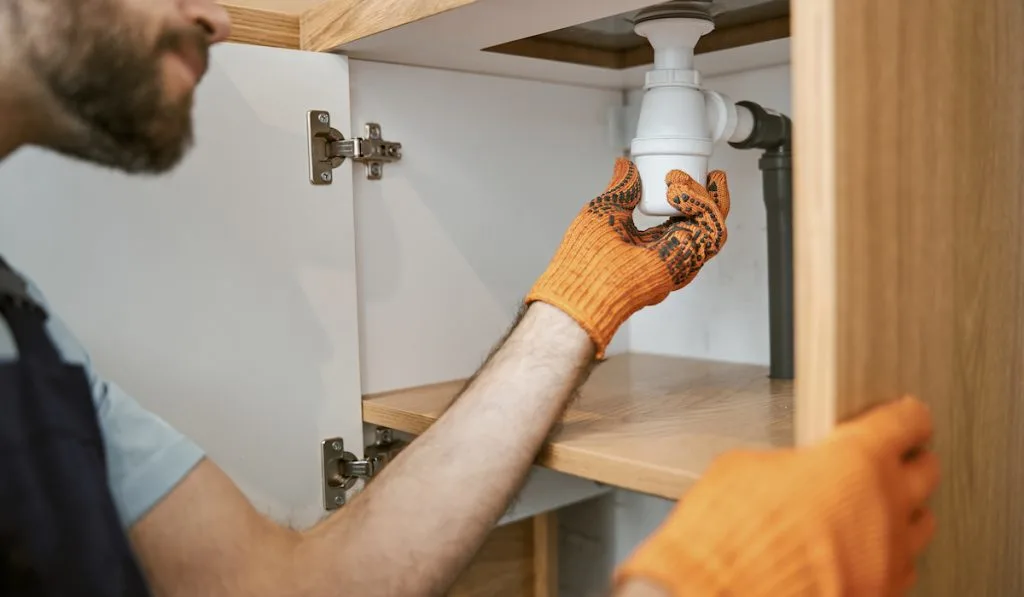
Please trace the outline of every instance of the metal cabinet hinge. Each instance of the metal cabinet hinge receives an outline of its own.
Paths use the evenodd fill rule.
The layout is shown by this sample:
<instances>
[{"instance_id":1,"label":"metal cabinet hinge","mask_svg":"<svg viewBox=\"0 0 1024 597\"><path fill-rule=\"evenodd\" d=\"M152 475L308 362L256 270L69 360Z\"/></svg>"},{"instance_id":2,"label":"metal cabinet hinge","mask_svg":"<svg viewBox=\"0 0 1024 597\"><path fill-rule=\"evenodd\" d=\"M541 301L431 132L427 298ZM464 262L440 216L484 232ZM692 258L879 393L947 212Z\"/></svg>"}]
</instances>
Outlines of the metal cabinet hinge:
<instances>
[{"instance_id":1,"label":"metal cabinet hinge","mask_svg":"<svg viewBox=\"0 0 1024 597\"><path fill-rule=\"evenodd\" d=\"M344 439L339 437L323 440L322 447L323 488L324 506L325 510L335 510L345 504L347 492L353 487L360 478L371 479L409 443L394 438L392 430L385 428L377 428L375 432L375 441L364 449L365 458L359 459L353 454L344 450Z\"/></svg>"},{"instance_id":2,"label":"metal cabinet hinge","mask_svg":"<svg viewBox=\"0 0 1024 597\"><path fill-rule=\"evenodd\" d=\"M314 185L330 185L333 180L333 169L339 167L346 158L365 164L368 180L378 180L382 178L384 165L401 159L401 143L383 140L380 124L374 123L366 124L366 138L345 139L342 133L330 126L330 115L327 111L312 110L308 112L307 123L310 182Z\"/></svg>"}]
</instances>

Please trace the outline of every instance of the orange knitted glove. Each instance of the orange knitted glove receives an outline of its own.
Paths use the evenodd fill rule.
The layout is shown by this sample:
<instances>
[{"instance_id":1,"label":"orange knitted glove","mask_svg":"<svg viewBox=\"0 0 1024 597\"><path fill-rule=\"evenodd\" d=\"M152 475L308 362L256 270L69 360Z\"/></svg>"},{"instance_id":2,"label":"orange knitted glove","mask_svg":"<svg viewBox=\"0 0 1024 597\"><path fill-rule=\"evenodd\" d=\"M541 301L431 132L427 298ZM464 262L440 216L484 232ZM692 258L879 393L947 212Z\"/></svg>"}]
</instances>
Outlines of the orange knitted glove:
<instances>
[{"instance_id":1,"label":"orange knitted glove","mask_svg":"<svg viewBox=\"0 0 1024 597\"><path fill-rule=\"evenodd\" d=\"M641 197L641 183L636 167L629 161L621 158L616 161L613 177L605 192L588 203L572 223L552 261L526 298L527 303L541 301L555 306L576 320L594 340L599 360L616 331L634 312L664 300L670 292L690 283L704 264L722 249L727 237L725 222L730 204L726 175L720 171L710 172L706 188L681 171L673 170L666 177L668 202L679 210L680 214L655 227L640 232L633 222L633 211Z\"/></svg>"},{"instance_id":2,"label":"orange knitted glove","mask_svg":"<svg viewBox=\"0 0 1024 597\"><path fill-rule=\"evenodd\" d=\"M931 542L936 522L925 502L937 486L939 473L937 458L923 447L933 433L929 412L921 402L907 398L878 408L849 423L840 425L826 441L814 447L761 452L733 452L719 458L655 533L617 570L616 583L635 577L659 585L674 597L889 597L906 593L915 581L915 557Z\"/></svg>"}]
</instances>

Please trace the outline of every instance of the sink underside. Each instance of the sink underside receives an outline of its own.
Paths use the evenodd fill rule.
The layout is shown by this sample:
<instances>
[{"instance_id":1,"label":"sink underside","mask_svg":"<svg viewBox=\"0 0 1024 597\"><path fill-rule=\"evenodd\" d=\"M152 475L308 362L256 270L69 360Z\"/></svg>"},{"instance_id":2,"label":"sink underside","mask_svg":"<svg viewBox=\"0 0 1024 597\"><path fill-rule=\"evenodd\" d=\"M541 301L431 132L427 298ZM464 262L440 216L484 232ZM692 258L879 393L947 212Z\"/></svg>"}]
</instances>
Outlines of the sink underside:
<instances>
[{"instance_id":1,"label":"sink underside","mask_svg":"<svg viewBox=\"0 0 1024 597\"><path fill-rule=\"evenodd\" d=\"M624 13L484 49L492 52L614 69L624 69L650 64L653 60L653 52L646 39L633 32L633 20L639 10ZM789 0L711 0L710 9L716 29L702 38L695 49L696 54L789 37Z\"/></svg>"}]
</instances>

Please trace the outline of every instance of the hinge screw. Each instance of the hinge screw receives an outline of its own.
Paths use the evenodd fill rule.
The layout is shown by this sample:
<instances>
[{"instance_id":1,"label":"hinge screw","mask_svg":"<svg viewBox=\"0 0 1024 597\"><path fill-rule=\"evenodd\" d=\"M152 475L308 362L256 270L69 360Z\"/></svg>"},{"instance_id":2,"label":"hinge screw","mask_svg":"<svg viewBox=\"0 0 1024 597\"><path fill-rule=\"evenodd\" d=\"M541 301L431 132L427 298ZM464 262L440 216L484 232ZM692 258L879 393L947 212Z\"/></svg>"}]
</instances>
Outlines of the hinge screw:
<instances>
[{"instance_id":1,"label":"hinge screw","mask_svg":"<svg viewBox=\"0 0 1024 597\"><path fill-rule=\"evenodd\" d=\"M325 113L322 113L318 115L318 121L324 124L328 124L329 122L329 115Z\"/></svg>"},{"instance_id":2,"label":"hinge screw","mask_svg":"<svg viewBox=\"0 0 1024 597\"><path fill-rule=\"evenodd\" d=\"M341 451L343 447L340 441L335 441L333 442L332 442L331 446L334 451Z\"/></svg>"},{"instance_id":3,"label":"hinge screw","mask_svg":"<svg viewBox=\"0 0 1024 597\"><path fill-rule=\"evenodd\" d=\"M377 163L371 163L370 166L370 173L372 177L376 178L380 178L382 171L381 165Z\"/></svg>"},{"instance_id":4,"label":"hinge screw","mask_svg":"<svg viewBox=\"0 0 1024 597\"><path fill-rule=\"evenodd\" d=\"M345 501L345 497L341 495L338 495L333 498L333 502L334 504L339 506L344 505Z\"/></svg>"},{"instance_id":5,"label":"hinge screw","mask_svg":"<svg viewBox=\"0 0 1024 597\"><path fill-rule=\"evenodd\" d=\"M321 173L321 179L325 182L330 182L332 178L332 174L329 172L325 172Z\"/></svg>"}]
</instances>

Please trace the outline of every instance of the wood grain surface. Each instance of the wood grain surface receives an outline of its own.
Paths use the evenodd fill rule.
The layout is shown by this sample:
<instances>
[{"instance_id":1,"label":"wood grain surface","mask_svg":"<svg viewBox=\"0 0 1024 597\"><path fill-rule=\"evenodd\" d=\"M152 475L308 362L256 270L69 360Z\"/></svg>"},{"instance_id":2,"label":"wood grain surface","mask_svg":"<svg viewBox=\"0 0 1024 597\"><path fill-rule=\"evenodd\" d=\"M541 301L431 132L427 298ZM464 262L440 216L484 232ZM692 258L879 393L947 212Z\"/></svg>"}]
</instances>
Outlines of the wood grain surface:
<instances>
[{"instance_id":1,"label":"wood grain surface","mask_svg":"<svg viewBox=\"0 0 1024 597\"><path fill-rule=\"evenodd\" d=\"M228 41L247 44L292 49L300 49L300 23L298 14L290 14L251 7L243 0L232 0L219 3L227 9L232 21L232 30Z\"/></svg>"},{"instance_id":2,"label":"wood grain surface","mask_svg":"<svg viewBox=\"0 0 1024 597\"><path fill-rule=\"evenodd\" d=\"M801 148L794 161L794 315L796 371L796 443L803 445L822 439L833 427L836 420L836 378L839 367L836 337L838 322L836 244L836 133L835 70L834 41L835 19L832 1L792 0L792 43L794 146Z\"/></svg>"},{"instance_id":3,"label":"wood grain surface","mask_svg":"<svg viewBox=\"0 0 1024 597\"><path fill-rule=\"evenodd\" d=\"M305 12L302 17L302 49L314 51L330 51L345 43L473 3L478 0L421 0L417 1L403 0L329 0Z\"/></svg>"},{"instance_id":4,"label":"wood grain surface","mask_svg":"<svg viewBox=\"0 0 1024 597\"><path fill-rule=\"evenodd\" d=\"M786 446L793 443L792 414L792 383L768 379L766 367L647 355L622 355L613 357L597 367L539 457L538 463L553 469L632 490L674 499L684 494L717 455L732 448ZM421 434L443 413L464 383L460 381L368 396L363 401L363 419L367 422L415 434Z\"/></svg>"},{"instance_id":5,"label":"wood grain surface","mask_svg":"<svg viewBox=\"0 0 1024 597\"><path fill-rule=\"evenodd\" d=\"M342 44L463 6L478 0L428 0L424 1L390 0L218 0L229 12L232 18L233 30L229 41L258 45L316 51L331 51Z\"/></svg>"},{"instance_id":6,"label":"wood grain surface","mask_svg":"<svg viewBox=\"0 0 1024 597\"><path fill-rule=\"evenodd\" d=\"M527 519L494 529L471 563L456 581L448 593L448 597L549 597L545 593L537 593L536 544L536 528L538 524L544 525L544 521L538 522L534 519Z\"/></svg>"},{"instance_id":7,"label":"wood grain surface","mask_svg":"<svg viewBox=\"0 0 1024 597\"><path fill-rule=\"evenodd\" d=\"M837 421L904 393L918 394L932 406L937 425L936 448L943 462L944 482L935 502L940 532L924 560L916 596L1024 596L1024 477L1018 460L1024 452L1024 99L1024 4L1019 0L989 0L967 4L959 0L795 0L794 5L794 67L797 168L799 438L803 441L822 436Z\"/></svg>"},{"instance_id":8,"label":"wood grain surface","mask_svg":"<svg viewBox=\"0 0 1024 597\"><path fill-rule=\"evenodd\" d=\"M533 597L559 597L558 580L558 512L552 511L535 516L532 520L533 546Z\"/></svg>"},{"instance_id":9,"label":"wood grain surface","mask_svg":"<svg viewBox=\"0 0 1024 597\"><path fill-rule=\"evenodd\" d=\"M323 2L329 2L334 0L218 0L219 3L226 4L231 4L244 9L254 9L274 12L282 14L300 15L305 11Z\"/></svg>"}]
</instances>

